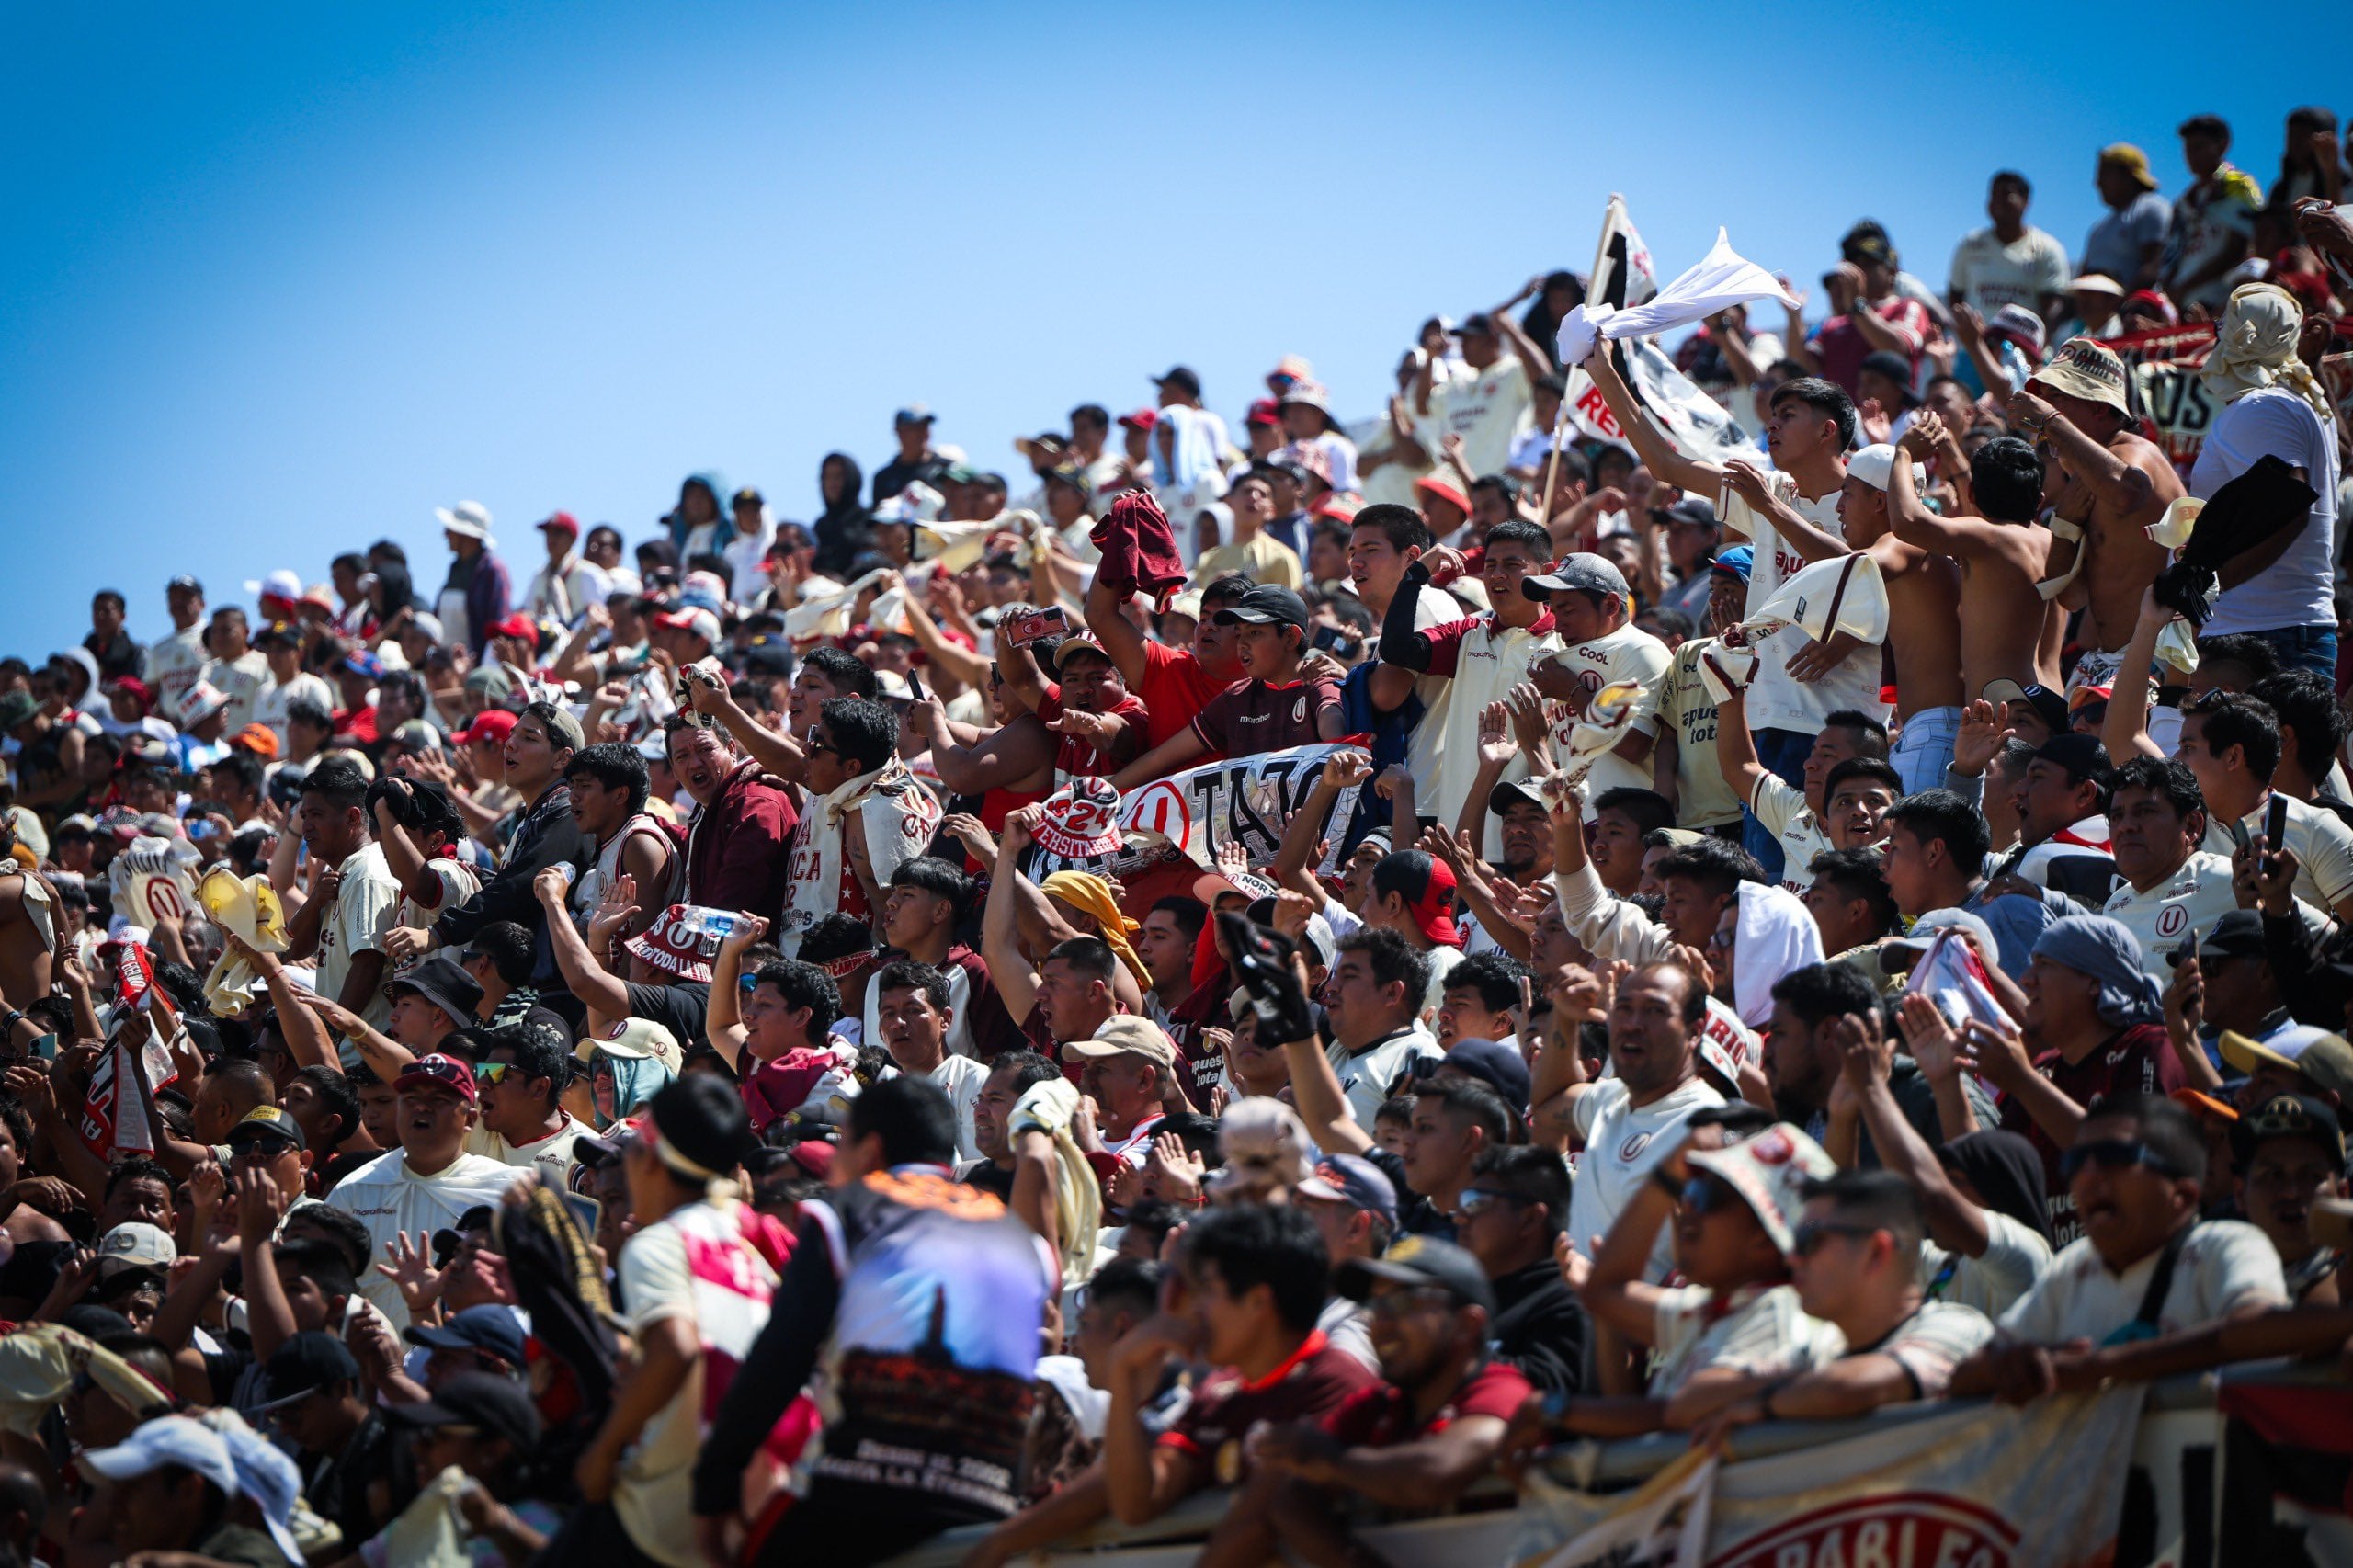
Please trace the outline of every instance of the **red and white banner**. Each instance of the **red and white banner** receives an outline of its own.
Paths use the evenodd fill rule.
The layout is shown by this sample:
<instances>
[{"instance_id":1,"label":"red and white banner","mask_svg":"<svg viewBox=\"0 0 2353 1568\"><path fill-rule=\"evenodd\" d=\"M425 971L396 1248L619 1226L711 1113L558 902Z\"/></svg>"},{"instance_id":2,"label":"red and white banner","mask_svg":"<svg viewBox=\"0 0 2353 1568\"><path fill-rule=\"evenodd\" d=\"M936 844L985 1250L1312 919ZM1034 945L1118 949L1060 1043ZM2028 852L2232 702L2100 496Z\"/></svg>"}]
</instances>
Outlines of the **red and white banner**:
<instances>
[{"instance_id":1,"label":"red and white banner","mask_svg":"<svg viewBox=\"0 0 2353 1568\"><path fill-rule=\"evenodd\" d=\"M2093 1396L2042 1401L2023 1410L1972 1404L1835 1443L1755 1460L1693 1465L1623 1498L1546 1491L1544 1505L1568 1540L1549 1553L1524 1558L1525 1568L1567 1568L1638 1563L1665 1568L1850 1568L1859 1563L1971 1565L1974 1568L2084 1568L2107 1562L2115 1545L2144 1391L2136 1385Z\"/></svg>"},{"instance_id":2,"label":"red and white banner","mask_svg":"<svg viewBox=\"0 0 2353 1568\"><path fill-rule=\"evenodd\" d=\"M1242 845L1254 869L1267 866L1277 854L1286 824L1313 790L1325 761L1341 750L1363 750L1361 738L1255 754L1196 767L1129 791L1120 801L1117 829L1125 844L1119 853L1066 858L1037 847L1021 869L1035 880L1063 868L1126 876L1139 869L1178 855L1208 868L1225 844ZM1342 792L1331 813L1333 822L1347 824L1354 813L1358 785ZM1324 869L1336 869L1338 847L1336 837Z\"/></svg>"},{"instance_id":3,"label":"red and white banner","mask_svg":"<svg viewBox=\"0 0 2353 1568\"><path fill-rule=\"evenodd\" d=\"M2203 321L2101 340L2124 360L2132 411L2145 422L2144 433L2159 444L2186 477L2220 408L2199 374L2217 335L2214 323ZM2341 447L2353 433L2353 352L2343 351L2347 328L2339 325L2336 342L2320 362L2319 378L2338 412L2338 432Z\"/></svg>"},{"instance_id":4,"label":"red and white banner","mask_svg":"<svg viewBox=\"0 0 2353 1568\"><path fill-rule=\"evenodd\" d=\"M176 1077L168 1049L150 1039L143 1050L133 1050L118 1032L93 1067L80 1131L85 1145L100 1159L109 1159L119 1151L153 1154L157 1145L157 1132L147 1114L145 1099L132 1075L144 1068L150 1091Z\"/></svg>"}]
</instances>

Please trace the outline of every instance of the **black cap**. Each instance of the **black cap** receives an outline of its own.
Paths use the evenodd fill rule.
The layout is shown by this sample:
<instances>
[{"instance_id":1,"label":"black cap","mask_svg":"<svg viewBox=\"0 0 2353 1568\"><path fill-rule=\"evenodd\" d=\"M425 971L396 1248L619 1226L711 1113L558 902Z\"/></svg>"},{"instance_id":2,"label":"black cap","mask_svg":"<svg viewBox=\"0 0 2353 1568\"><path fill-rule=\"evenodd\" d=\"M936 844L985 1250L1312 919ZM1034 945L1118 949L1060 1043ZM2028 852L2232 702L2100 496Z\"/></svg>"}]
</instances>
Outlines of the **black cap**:
<instances>
[{"instance_id":1,"label":"black cap","mask_svg":"<svg viewBox=\"0 0 2353 1568\"><path fill-rule=\"evenodd\" d=\"M2063 769L2071 779L2107 778L2113 771L2106 748L2097 737L2067 732L2055 733L2035 751L2035 759L2049 762Z\"/></svg>"},{"instance_id":2,"label":"black cap","mask_svg":"<svg viewBox=\"0 0 2353 1568\"><path fill-rule=\"evenodd\" d=\"M393 993L404 989L413 991L448 1014L459 1028L472 1025L484 992L455 958L446 953L434 953L387 982L387 991Z\"/></svg>"},{"instance_id":3,"label":"black cap","mask_svg":"<svg viewBox=\"0 0 2353 1568\"><path fill-rule=\"evenodd\" d=\"M1201 382L1197 373L1188 367L1178 365L1153 379L1156 385L1176 384L1196 399L1201 396Z\"/></svg>"},{"instance_id":4,"label":"black cap","mask_svg":"<svg viewBox=\"0 0 2353 1568\"><path fill-rule=\"evenodd\" d=\"M267 1402L263 1409L286 1404L341 1381L357 1383L362 1375L358 1363L338 1336L319 1331L305 1331L290 1335L267 1359L265 1371Z\"/></svg>"},{"instance_id":5,"label":"black cap","mask_svg":"<svg viewBox=\"0 0 2353 1568\"><path fill-rule=\"evenodd\" d=\"M2198 942L2197 955L2201 960L2221 958L2262 958L2268 952L2259 911L2248 909L2234 909L2222 914ZM2167 964L2178 967L2178 951L2167 951Z\"/></svg>"},{"instance_id":6,"label":"black cap","mask_svg":"<svg viewBox=\"0 0 2353 1568\"><path fill-rule=\"evenodd\" d=\"M499 1304L484 1304L464 1309L440 1326L409 1326L404 1335L411 1343L433 1349L472 1350L491 1355L519 1369L523 1366L526 1350L526 1337L511 1309Z\"/></svg>"},{"instance_id":7,"label":"black cap","mask_svg":"<svg viewBox=\"0 0 2353 1568\"><path fill-rule=\"evenodd\" d=\"M1904 357L1892 351L1879 350L1864 356L1859 369L1879 373L1897 388L1905 406L1912 406L1919 401L1912 391L1912 369Z\"/></svg>"},{"instance_id":8,"label":"black cap","mask_svg":"<svg viewBox=\"0 0 2353 1568\"><path fill-rule=\"evenodd\" d=\"M1216 612L1214 621L1219 624L1288 624L1304 630L1311 621L1302 597L1290 589L1273 585L1253 585L1235 603Z\"/></svg>"},{"instance_id":9,"label":"black cap","mask_svg":"<svg viewBox=\"0 0 2353 1568\"><path fill-rule=\"evenodd\" d=\"M2064 695L2039 684L2023 685L2008 679L1998 679L1988 683L1980 696L1999 705L2020 701L2031 708L2053 735L2069 732L2070 714Z\"/></svg>"},{"instance_id":10,"label":"black cap","mask_svg":"<svg viewBox=\"0 0 2353 1568\"><path fill-rule=\"evenodd\" d=\"M188 591L203 597L204 591L201 583L192 575L182 574L172 577L166 585L167 592Z\"/></svg>"},{"instance_id":11,"label":"black cap","mask_svg":"<svg viewBox=\"0 0 2353 1568\"><path fill-rule=\"evenodd\" d=\"M1490 1086L1522 1116L1529 1110L1533 1082L1529 1067L1514 1044L1493 1040L1460 1040L1444 1056L1417 1058L1413 1064L1413 1076L1418 1079L1435 1077L1439 1071L1450 1068Z\"/></svg>"},{"instance_id":12,"label":"black cap","mask_svg":"<svg viewBox=\"0 0 2353 1568\"><path fill-rule=\"evenodd\" d=\"M1713 504L1705 498L1697 496L1687 496L1663 510L1665 520L1670 524L1681 524L1715 528L1721 525Z\"/></svg>"},{"instance_id":13,"label":"black cap","mask_svg":"<svg viewBox=\"0 0 2353 1568\"><path fill-rule=\"evenodd\" d=\"M739 1094L727 1083L711 1074L695 1074L669 1084L653 1096L648 1107L665 1165L677 1170L680 1158L706 1173L723 1176L733 1171L752 1138L748 1117Z\"/></svg>"},{"instance_id":14,"label":"black cap","mask_svg":"<svg viewBox=\"0 0 2353 1568\"><path fill-rule=\"evenodd\" d=\"M464 1372L448 1379L427 1403L383 1406L384 1415L395 1424L421 1430L457 1426L474 1426L488 1435L504 1438L519 1450L532 1449L539 1442L543 1426L539 1414L522 1385L512 1378L483 1372Z\"/></svg>"},{"instance_id":15,"label":"black cap","mask_svg":"<svg viewBox=\"0 0 2353 1568\"><path fill-rule=\"evenodd\" d=\"M1352 1260L1337 1269L1335 1283L1340 1295L1360 1301L1370 1297L1374 1280L1385 1280L1414 1288L1439 1287L1452 1294L1459 1305L1480 1305L1492 1314L1496 1307L1492 1287L1472 1254L1451 1243L1423 1235L1410 1235L1394 1244L1380 1260Z\"/></svg>"},{"instance_id":16,"label":"black cap","mask_svg":"<svg viewBox=\"0 0 2353 1568\"><path fill-rule=\"evenodd\" d=\"M1459 325L1453 329L1452 335L1456 336L1483 335L1495 338L1497 335L1492 318L1488 313L1482 312L1467 315Z\"/></svg>"},{"instance_id":17,"label":"black cap","mask_svg":"<svg viewBox=\"0 0 2353 1568\"><path fill-rule=\"evenodd\" d=\"M2326 1102L2307 1095L2276 1095L2246 1113L2232 1128L2233 1143L2243 1165L2257 1145L2279 1139L2307 1138L2318 1143L2329 1155L2331 1173L2342 1170L2346 1155L2340 1119Z\"/></svg>"}]
</instances>

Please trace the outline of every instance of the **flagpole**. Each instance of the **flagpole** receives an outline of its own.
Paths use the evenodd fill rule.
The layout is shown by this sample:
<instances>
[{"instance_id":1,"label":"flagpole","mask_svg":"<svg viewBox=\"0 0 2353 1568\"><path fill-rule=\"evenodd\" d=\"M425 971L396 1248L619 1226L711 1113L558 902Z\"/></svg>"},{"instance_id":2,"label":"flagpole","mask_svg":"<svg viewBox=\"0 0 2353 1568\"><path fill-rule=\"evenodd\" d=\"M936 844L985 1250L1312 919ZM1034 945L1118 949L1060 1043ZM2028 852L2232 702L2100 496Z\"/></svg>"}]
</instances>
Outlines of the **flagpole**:
<instances>
[{"instance_id":1,"label":"flagpole","mask_svg":"<svg viewBox=\"0 0 2353 1568\"><path fill-rule=\"evenodd\" d=\"M1540 506L1540 515L1549 535L1552 518L1552 503L1561 455L1569 423L1566 417L1568 410L1567 391L1569 379L1575 367L1561 367L1563 381L1562 406L1557 410ZM1605 221L1597 240L1596 257L1589 273L1588 301L1604 291L1601 270L1608 256L1611 210L1622 207L1622 194L1612 192L1605 207ZM1622 278L1619 281L1621 301L1623 294Z\"/></svg>"}]
</instances>

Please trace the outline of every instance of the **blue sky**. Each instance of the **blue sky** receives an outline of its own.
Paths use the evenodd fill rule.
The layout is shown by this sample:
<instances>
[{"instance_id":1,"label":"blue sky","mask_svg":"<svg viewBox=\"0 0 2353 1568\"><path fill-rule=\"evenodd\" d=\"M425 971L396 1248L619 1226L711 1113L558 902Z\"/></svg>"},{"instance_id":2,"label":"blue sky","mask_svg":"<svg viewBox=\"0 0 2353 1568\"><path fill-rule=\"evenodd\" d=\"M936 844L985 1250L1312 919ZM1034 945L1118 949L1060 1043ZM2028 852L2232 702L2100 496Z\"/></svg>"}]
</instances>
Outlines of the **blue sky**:
<instances>
[{"instance_id":1,"label":"blue sky","mask_svg":"<svg viewBox=\"0 0 2353 1568\"><path fill-rule=\"evenodd\" d=\"M2095 213L2093 151L2111 139L2147 146L2168 191L2186 182L2171 127L2192 111L2222 112L2239 131L2234 159L2269 185L2289 107L2341 90L2353 11L2308 8L2298 29L2201 52L2211 7L2044 8L1920 17L1836 3L1792 8L1448 6L73 6L15 14L0 60L1 196L13 233L0 257L0 519L20 566L3 650L38 656L81 636L93 588L124 588L142 639L164 631L163 580L191 570L221 602L278 565L320 581L334 551L399 538L430 589L447 565L430 507L473 496L492 507L508 559L527 570L540 551L529 522L560 506L643 538L688 471L714 467L806 517L824 450L887 457L891 410L921 400L941 411L938 437L1011 472L1013 436L1058 424L1074 403L1143 403L1149 374L1182 359L1232 418L1280 353L1308 354L1351 418L1370 411L1417 321L1488 306L1538 270L1588 265L1605 197L1621 190L1666 275L1698 259L1720 222L1752 259L1813 278L1855 217L1881 218L1915 269L1938 283L1995 167L2021 167L2037 184L2032 218L2075 250ZM2258 40L2281 59L2222 72Z\"/></svg>"}]
</instances>

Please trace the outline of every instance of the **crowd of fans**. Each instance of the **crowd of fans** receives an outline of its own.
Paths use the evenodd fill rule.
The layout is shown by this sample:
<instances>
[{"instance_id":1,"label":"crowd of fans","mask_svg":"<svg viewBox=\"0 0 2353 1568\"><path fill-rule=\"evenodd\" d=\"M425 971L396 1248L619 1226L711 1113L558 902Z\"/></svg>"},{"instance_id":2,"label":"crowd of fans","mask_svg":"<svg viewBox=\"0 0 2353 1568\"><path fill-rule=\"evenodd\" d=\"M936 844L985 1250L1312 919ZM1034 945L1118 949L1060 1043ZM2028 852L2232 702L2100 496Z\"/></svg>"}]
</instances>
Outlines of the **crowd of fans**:
<instances>
[{"instance_id":1,"label":"crowd of fans","mask_svg":"<svg viewBox=\"0 0 2353 1568\"><path fill-rule=\"evenodd\" d=\"M2188 184L2169 201L2141 149L2098 153L2104 216L2076 251L2029 223L2029 181L2003 172L1936 294L1868 220L1844 235L1818 318L1730 307L1672 348L1755 448L1697 456L1609 351L1555 362L1589 280L1563 270L1414 339L1379 418L1346 426L1306 360L1285 357L1231 428L1182 365L1130 413L1086 403L995 474L903 408L887 464L825 457L813 520L699 473L650 538L550 514L509 561L479 504L439 512L450 558L438 588L390 540L221 596L176 576L157 607L101 592L82 647L0 667L9 787L0 871L0 1563L868 1562L967 1524L977 1565L1231 1486L1203 1562L1351 1561L1355 1520L1454 1507L1506 1458L1567 1437L1728 1429L1984 1392L2014 1401L2347 1342L2344 1102L2353 1079L2353 814L2338 666L2341 411L2318 376L2353 290L2353 228L2335 117L2300 108L2268 194L2211 116L2180 127ZM2209 319L2211 428L2185 470L2145 437L2116 336ZM1140 817L1140 790L1190 769L1225 780L1209 821ZM1622 443L1563 430L1587 381ZM1819 564L1841 585L1813 619L1783 590Z\"/></svg>"}]
</instances>

